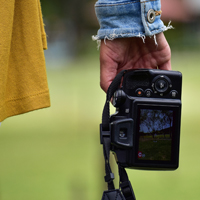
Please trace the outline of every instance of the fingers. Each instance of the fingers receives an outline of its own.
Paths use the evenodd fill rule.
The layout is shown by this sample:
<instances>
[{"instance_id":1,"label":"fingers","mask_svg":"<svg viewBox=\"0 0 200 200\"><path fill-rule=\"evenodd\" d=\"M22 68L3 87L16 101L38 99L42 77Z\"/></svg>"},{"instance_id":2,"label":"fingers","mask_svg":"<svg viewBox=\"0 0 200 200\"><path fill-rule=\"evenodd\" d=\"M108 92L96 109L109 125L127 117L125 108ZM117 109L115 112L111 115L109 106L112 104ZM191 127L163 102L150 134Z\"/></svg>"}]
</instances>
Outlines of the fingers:
<instances>
[{"instance_id":1,"label":"fingers","mask_svg":"<svg viewBox=\"0 0 200 200\"><path fill-rule=\"evenodd\" d=\"M165 37L163 32L156 35L158 46L160 52L160 56L159 54L157 58L158 64L158 68L162 70L171 70L171 50L169 45Z\"/></svg>"},{"instance_id":2,"label":"fingers","mask_svg":"<svg viewBox=\"0 0 200 200\"><path fill-rule=\"evenodd\" d=\"M112 48L108 48L108 44L107 46L104 42L101 43L100 54L100 85L102 89L106 92L107 92L109 86L117 74L117 70L118 66L117 62L113 58L113 53Z\"/></svg>"},{"instance_id":3,"label":"fingers","mask_svg":"<svg viewBox=\"0 0 200 200\"><path fill-rule=\"evenodd\" d=\"M171 60L168 60L168 61L158 66L159 69L162 70L171 70L172 69L171 66Z\"/></svg>"},{"instance_id":4,"label":"fingers","mask_svg":"<svg viewBox=\"0 0 200 200\"><path fill-rule=\"evenodd\" d=\"M102 89L106 92L107 92L109 86L117 74L117 70L116 63L107 61L100 61L100 85Z\"/></svg>"},{"instance_id":5,"label":"fingers","mask_svg":"<svg viewBox=\"0 0 200 200\"><path fill-rule=\"evenodd\" d=\"M106 93L109 86L115 77L121 70L126 69L135 69L146 68L153 69L157 67L162 70L171 70L171 51L168 43L163 33L157 34L157 40L158 46L156 50L154 45L152 48L152 40L148 40L144 43L141 44L141 41L137 38L131 39L133 38L127 39L118 39L111 41L109 41L105 44L102 40L100 51L100 86Z\"/></svg>"},{"instance_id":6,"label":"fingers","mask_svg":"<svg viewBox=\"0 0 200 200\"><path fill-rule=\"evenodd\" d=\"M110 77L110 74L106 67L101 67L100 74L100 85L102 89L106 92L107 92L108 88L111 83L113 79L113 78Z\"/></svg>"}]
</instances>

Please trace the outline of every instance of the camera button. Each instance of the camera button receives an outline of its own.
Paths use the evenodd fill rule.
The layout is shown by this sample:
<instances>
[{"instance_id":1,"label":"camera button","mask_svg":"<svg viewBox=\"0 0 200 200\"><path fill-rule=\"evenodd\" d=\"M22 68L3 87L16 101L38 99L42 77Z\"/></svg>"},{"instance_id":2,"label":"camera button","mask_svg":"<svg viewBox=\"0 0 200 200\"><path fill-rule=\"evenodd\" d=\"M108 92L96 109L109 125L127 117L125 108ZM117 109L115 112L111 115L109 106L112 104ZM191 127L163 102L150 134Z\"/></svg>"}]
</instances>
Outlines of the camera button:
<instances>
[{"instance_id":1,"label":"camera button","mask_svg":"<svg viewBox=\"0 0 200 200\"><path fill-rule=\"evenodd\" d=\"M175 90L172 90L170 93L171 98L177 98L178 94L179 93Z\"/></svg>"},{"instance_id":2,"label":"camera button","mask_svg":"<svg viewBox=\"0 0 200 200\"><path fill-rule=\"evenodd\" d=\"M148 89L146 90L145 91L145 96L147 97L151 97L153 93L152 90Z\"/></svg>"},{"instance_id":3,"label":"camera button","mask_svg":"<svg viewBox=\"0 0 200 200\"><path fill-rule=\"evenodd\" d=\"M144 91L140 88L139 88L135 91L136 95L136 96L141 97L144 95Z\"/></svg>"},{"instance_id":4,"label":"camera button","mask_svg":"<svg viewBox=\"0 0 200 200\"><path fill-rule=\"evenodd\" d=\"M163 94L163 92L167 91L168 87L168 82L164 79L158 79L155 84L155 87L158 92L162 92Z\"/></svg>"}]
</instances>

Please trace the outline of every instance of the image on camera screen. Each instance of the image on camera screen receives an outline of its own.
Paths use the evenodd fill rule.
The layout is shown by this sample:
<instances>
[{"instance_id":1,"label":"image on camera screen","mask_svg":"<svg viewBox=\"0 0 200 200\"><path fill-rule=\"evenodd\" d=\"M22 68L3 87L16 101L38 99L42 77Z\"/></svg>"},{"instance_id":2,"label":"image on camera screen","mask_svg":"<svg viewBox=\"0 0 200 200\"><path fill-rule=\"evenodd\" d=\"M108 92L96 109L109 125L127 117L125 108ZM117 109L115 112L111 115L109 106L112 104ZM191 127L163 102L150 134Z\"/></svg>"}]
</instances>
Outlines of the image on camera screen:
<instances>
[{"instance_id":1,"label":"image on camera screen","mask_svg":"<svg viewBox=\"0 0 200 200\"><path fill-rule=\"evenodd\" d=\"M173 110L168 110L146 109L140 109L139 112L140 116L139 117L139 128L138 126L139 134L139 141L138 156L138 160L142 160L163 161L171 161L172 144L173 130Z\"/></svg>"}]
</instances>

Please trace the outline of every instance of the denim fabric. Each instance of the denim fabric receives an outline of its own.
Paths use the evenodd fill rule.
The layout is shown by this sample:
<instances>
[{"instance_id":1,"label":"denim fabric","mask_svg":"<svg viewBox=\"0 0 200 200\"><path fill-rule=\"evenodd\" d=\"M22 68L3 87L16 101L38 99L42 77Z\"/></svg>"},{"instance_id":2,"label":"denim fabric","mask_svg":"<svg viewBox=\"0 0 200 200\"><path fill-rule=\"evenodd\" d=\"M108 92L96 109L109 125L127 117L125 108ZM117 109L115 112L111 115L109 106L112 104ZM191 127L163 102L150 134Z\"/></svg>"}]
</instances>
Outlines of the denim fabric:
<instances>
[{"instance_id":1,"label":"denim fabric","mask_svg":"<svg viewBox=\"0 0 200 200\"><path fill-rule=\"evenodd\" d=\"M95 9L96 15L100 25L100 29L98 31L97 35L93 37L94 40L107 39L112 39L124 37L142 37L155 35L168 29L163 23L161 19L160 20L160 15L156 16L154 23L149 23L147 17L148 12L151 8L155 11L161 11L161 5L160 0L98 0L95 5Z\"/></svg>"}]
</instances>

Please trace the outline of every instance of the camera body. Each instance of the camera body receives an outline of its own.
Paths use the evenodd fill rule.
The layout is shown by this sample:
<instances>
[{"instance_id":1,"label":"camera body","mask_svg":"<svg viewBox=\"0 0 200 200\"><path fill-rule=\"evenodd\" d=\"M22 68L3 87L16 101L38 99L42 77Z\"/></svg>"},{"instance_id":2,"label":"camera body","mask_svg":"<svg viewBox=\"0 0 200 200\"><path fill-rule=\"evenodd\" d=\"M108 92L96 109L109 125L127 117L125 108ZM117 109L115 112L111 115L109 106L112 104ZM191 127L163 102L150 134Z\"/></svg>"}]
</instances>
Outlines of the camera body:
<instances>
[{"instance_id":1,"label":"camera body","mask_svg":"<svg viewBox=\"0 0 200 200\"><path fill-rule=\"evenodd\" d=\"M123 78L122 86L115 93L113 97L113 104L116 108L116 113L110 116L110 128L111 150L114 154L117 162L124 167L138 169L163 170L174 170L178 168L179 162L180 125L181 119L181 99L182 73L175 71L141 69L139 70L130 70L126 72Z\"/></svg>"}]
</instances>

